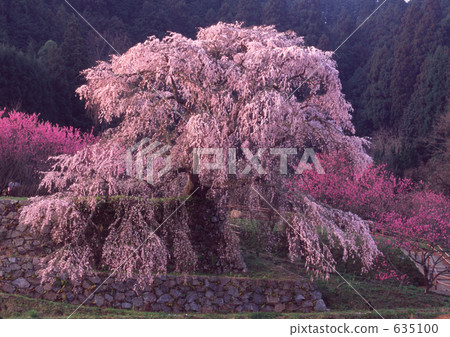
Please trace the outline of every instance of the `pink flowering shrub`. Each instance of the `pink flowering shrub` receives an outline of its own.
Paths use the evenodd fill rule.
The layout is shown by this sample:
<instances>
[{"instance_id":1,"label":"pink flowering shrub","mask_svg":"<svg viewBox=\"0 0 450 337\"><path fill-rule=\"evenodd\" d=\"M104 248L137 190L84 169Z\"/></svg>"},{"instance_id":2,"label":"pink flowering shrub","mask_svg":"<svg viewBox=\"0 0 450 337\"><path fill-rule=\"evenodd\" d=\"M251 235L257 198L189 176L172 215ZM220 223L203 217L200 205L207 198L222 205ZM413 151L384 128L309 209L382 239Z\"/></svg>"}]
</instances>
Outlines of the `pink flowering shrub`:
<instances>
[{"instance_id":1,"label":"pink flowering shrub","mask_svg":"<svg viewBox=\"0 0 450 337\"><path fill-rule=\"evenodd\" d=\"M366 167L363 171L355 171L349 159L339 153L323 154L319 155L320 160L326 174L321 175L311 170L305 171L301 178L290 184L294 190L299 189L310 194L315 198L331 206L360 215L362 218L370 220L377 220L385 213L393 210L395 206L401 200L414 188L417 188L412 181L405 179L398 179L391 173L386 170L384 166L370 165Z\"/></svg>"},{"instance_id":2,"label":"pink flowering shrub","mask_svg":"<svg viewBox=\"0 0 450 337\"><path fill-rule=\"evenodd\" d=\"M37 114L29 115L24 113L13 111L7 112L4 110L0 112L0 191L4 190L10 181L19 182L24 193L29 194L35 193L39 182L39 172L50 168L47 162L48 157L63 154L73 154L85 146L95 141L95 137L91 133L87 134L71 127L62 127L45 122L39 120Z\"/></svg>"},{"instance_id":3,"label":"pink flowering shrub","mask_svg":"<svg viewBox=\"0 0 450 337\"><path fill-rule=\"evenodd\" d=\"M320 158L326 174L320 175L313 171L308 171L299 179L289 185L292 190L298 190L309 193L318 200L334 207L356 214L365 219L373 221L371 230L374 236L384 235L390 237L385 242L403 251L412 260L423 269L428 291L440 273L449 271L438 271L438 266L450 249L449 239L450 221L450 201L446 196L430 191L422 183L415 183L408 179L396 178L382 166L370 165L361 173L354 171L346 158L335 153L328 155L322 154ZM379 275L381 279L404 277L392 271L384 271Z\"/></svg>"}]
</instances>

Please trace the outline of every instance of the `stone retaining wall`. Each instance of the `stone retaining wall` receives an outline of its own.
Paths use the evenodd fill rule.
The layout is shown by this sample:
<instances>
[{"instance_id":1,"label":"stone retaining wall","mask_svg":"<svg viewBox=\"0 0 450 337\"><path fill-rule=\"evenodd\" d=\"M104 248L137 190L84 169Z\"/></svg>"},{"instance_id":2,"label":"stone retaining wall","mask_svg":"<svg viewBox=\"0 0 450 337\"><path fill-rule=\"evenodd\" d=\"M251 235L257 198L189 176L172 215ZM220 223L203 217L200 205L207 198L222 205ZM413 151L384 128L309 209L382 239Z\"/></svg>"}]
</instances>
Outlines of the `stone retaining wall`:
<instances>
[{"instance_id":1,"label":"stone retaining wall","mask_svg":"<svg viewBox=\"0 0 450 337\"><path fill-rule=\"evenodd\" d=\"M10 200L2 200L0 202L0 255L43 255L44 251L42 241L32 236L28 231L25 225L19 223L19 216L20 208L28 204L28 201Z\"/></svg>"},{"instance_id":2,"label":"stone retaining wall","mask_svg":"<svg viewBox=\"0 0 450 337\"><path fill-rule=\"evenodd\" d=\"M166 275L156 277L153 284L141 290L134 291L136 280L130 279L122 283L112 278L107 280L86 303L102 307L108 307L177 313L182 312L242 312L246 311L283 312L306 312L327 310L321 294L313 283L305 281L279 280L261 280L245 278L189 276ZM20 224L18 220L20 209L26 202L0 200L0 253L0 292L13 293L54 301L62 301L74 304L80 304L99 286L108 275L103 274L85 279L78 289L74 289L70 281L58 280L53 283L42 284L37 272L45 262L45 250L39 240L30 235L25 227Z\"/></svg>"}]
</instances>

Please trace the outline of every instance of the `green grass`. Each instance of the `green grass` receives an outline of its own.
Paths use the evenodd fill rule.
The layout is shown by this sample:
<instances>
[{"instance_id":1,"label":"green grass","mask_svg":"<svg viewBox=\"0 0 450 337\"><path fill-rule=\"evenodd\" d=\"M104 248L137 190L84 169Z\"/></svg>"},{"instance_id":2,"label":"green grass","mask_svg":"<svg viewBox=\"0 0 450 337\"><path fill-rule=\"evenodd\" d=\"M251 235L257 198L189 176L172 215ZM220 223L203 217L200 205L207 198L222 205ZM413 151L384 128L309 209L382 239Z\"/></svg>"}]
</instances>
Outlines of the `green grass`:
<instances>
[{"instance_id":1,"label":"green grass","mask_svg":"<svg viewBox=\"0 0 450 337\"><path fill-rule=\"evenodd\" d=\"M0 200L28 200L28 198L26 197L16 197L4 196L0 196Z\"/></svg>"},{"instance_id":2,"label":"green grass","mask_svg":"<svg viewBox=\"0 0 450 337\"><path fill-rule=\"evenodd\" d=\"M403 309L432 308L445 308L450 313L450 297L434 293L424 294L424 287L419 287L411 285L405 286L406 285L399 286L398 282L383 281L371 279L368 277L355 276L354 274L341 272L341 275L367 300L371 303L376 310L396 310L399 308ZM301 263L292 263L286 259L275 257L262 256L258 257L252 254L243 254L249 270L247 277L258 278L305 280L307 274ZM360 310L364 311L369 308L363 299L357 295L353 289L337 274L332 274L328 280L316 280L314 281L322 293L323 298L328 308L337 312L356 311Z\"/></svg>"},{"instance_id":3,"label":"green grass","mask_svg":"<svg viewBox=\"0 0 450 337\"><path fill-rule=\"evenodd\" d=\"M418 308L427 309L440 307L446 309L450 313L450 298L446 296L433 293L425 294L424 289L414 286L399 286L380 281L370 280L357 280L351 275L343 275L348 281L365 299L369 301L376 310L397 310L397 308L409 308L414 311ZM368 306L362 298L358 296L352 288L340 277L334 275L327 281L315 281L322 293L326 306L333 311L362 310L367 310Z\"/></svg>"},{"instance_id":4,"label":"green grass","mask_svg":"<svg viewBox=\"0 0 450 337\"><path fill-rule=\"evenodd\" d=\"M313 319L329 318L331 319L360 318L380 318L375 312L367 310L340 310L328 312L316 313L266 313L260 312L232 314L224 314L220 313L212 314L204 314L190 313L174 314L147 312L130 310L108 309L104 309L82 306L71 318L78 318L141 319L207 319L211 318L224 319ZM0 318L66 318L76 310L78 306L73 305L29 298L23 296L0 293ZM417 308L398 308L394 309L376 308L385 318L433 318L444 315L449 315L450 313L448 306L420 308L418 305Z\"/></svg>"}]
</instances>

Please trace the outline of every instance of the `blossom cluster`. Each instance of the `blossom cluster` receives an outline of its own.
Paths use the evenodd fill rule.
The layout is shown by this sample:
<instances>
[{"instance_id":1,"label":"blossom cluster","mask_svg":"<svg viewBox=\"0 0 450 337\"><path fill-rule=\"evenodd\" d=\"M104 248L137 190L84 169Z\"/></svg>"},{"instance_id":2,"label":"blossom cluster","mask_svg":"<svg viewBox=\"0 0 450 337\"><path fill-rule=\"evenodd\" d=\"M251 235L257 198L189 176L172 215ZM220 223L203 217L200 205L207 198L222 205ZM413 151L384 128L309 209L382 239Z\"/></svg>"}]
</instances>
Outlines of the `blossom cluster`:
<instances>
[{"instance_id":1,"label":"blossom cluster","mask_svg":"<svg viewBox=\"0 0 450 337\"><path fill-rule=\"evenodd\" d=\"M24 185L32 185L39 181L37 176L39 172L49 168L47 161L48 157L63 154L73 154L87 145L93 143L96 139L92 133L84 133L77 129L72 127L63 127L39 120L39 116L35 114L30 115L15 111L11 111L1 110L0 115L0 187L6 184L10 181L14 181Z\"/></svg>"}]
</instances>

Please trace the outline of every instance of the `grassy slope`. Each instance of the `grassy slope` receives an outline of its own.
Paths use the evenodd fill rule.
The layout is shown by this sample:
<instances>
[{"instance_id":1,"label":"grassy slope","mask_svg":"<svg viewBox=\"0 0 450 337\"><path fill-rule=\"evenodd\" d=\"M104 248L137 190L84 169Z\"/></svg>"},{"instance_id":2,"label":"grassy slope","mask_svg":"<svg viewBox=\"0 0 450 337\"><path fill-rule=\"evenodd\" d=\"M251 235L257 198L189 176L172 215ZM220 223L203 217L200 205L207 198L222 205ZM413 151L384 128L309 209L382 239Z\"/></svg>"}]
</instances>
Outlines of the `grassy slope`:
<instances>
[{"instance_id":1,"label":"grassy slope","mask_svg":"<svg viewBox=\"0 0 450 337\"><path fill-rule=\"evenodd\" d=\"M71 317L76 318L134 318L157 319L174 319L209 318L250 319L267 318L288 319L301 318L305 319L334 318L379 318L377 314L372 311L366 310L355 310L335 311L320 313L310 313L306 314L294 313L252 313L230 314L198 314L194 313L184 314L172 314L145 312L129 310L109 309L101 309L93 307L82 307ZM42 300L31 299L23 296L6 294L0 293L0 318L67 318L77 307L73 305ZM415 308L377 309L384 318L432 318L450 314L449 306L420 308L420 306Z\"/></svg>"}]
</instances>

